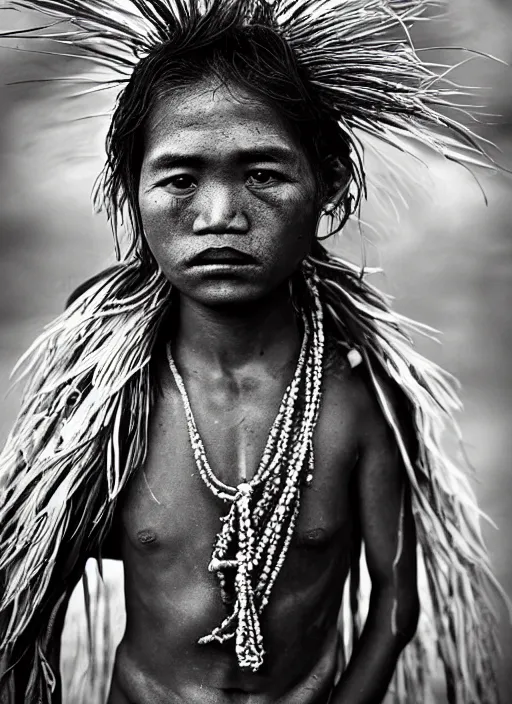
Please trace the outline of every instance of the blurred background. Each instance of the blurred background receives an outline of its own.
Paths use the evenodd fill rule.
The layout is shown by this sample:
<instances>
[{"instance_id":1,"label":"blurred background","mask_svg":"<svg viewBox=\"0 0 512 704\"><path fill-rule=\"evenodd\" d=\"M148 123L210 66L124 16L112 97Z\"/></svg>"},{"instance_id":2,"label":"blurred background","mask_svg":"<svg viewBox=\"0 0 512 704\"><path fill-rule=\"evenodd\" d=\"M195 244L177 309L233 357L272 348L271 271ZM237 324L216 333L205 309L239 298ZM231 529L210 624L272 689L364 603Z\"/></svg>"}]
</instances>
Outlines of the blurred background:
<instances>
[{"instance_id":1,"label":"blurred background","mask_svg":"<svg viewBox=\"0 0 512 704\"><path fill-rule=\"evenodd\" d=\"M474 178L462 169L434 159L409 197L409 208L400 208L399 221L368 205L363 216L382 233L376 238L369 232L367 251L370 263L379 263L387 273L380 283L395 296L397 309L442 331L442 345L419 340L420 349L460 378L465 409L461 419L469 457L479 473L475 487L482 506L499 528L483 527L496 572L508 594L512 596L512 370L510 350L512 342L512 179L496 175L479 174L488 199L488 207ZM10 372L16 360L46 323L62 310L67 296L79 283L114 260L111 233L103 217L93 216L89 197L93 182L102 165L103 143L114 96L105 94L81 96L85 85L46 81L51 78L85 70L81 63L62 56L36 55L26 51L30 44L10 41L11 50L0 48L0 393L0 441L4 441L19 405L19 388L7 394ZM448 17L422 25L416 33L419 46L465 46L512 62L512 7L509 0L450 0ZM501 164L512 166L512 68L496 61L475 57L453 75L458 81L482 88L478 96L489 112L497 114L475 129L498 146ZM512 639L506 613L502 613L503 666L501 676L504 702L512 701ZM34 15L1 11L0 30L37 24ZM340 253L351 255L358 252L357 238L349 233L333 244ZM436 50L428 54L429 59L453 61L462 58L457 52ZM123 618L121 606L117 618L120 629Z\"/></svg>"}]
</instances>

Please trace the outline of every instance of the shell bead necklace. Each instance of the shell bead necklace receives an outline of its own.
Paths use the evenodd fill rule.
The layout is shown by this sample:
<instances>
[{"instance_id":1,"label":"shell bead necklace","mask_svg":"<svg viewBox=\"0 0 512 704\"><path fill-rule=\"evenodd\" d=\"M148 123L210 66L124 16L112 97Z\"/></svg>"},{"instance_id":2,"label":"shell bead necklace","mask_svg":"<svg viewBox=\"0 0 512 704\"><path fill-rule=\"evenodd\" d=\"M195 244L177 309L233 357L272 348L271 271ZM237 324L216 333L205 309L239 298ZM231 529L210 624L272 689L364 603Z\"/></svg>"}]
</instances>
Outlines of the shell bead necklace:
<instances>
[{"instance_id":1,"label":"shell bead necklace","mask_svg":"<svg viewBox=\"0 0 512 704\"><path fill-rule=\"evenodd\" d=\"M191 445L199 474L211 493L230 505L228 513L221 518L222 527L215 540L211 559L208 569L216 574L224 603L232 605L231 613L209 634L198 640L202 644L235 638L235 650L240 667L257 671L263 663L264 650L260 622L260 617L269 600L272 588L284 562L292 537L300 506L301 485L312 483L314 468L313 436L319 413L322 393L324 345L323 316L315 270L306 260L301 267L305 283L300 310L305 330L294 376L287 388L272 426L258 467L253 478L236 486L225 484L216 477L207 458L205 448L197 427L183 380L174 362L169 344L167 348L168 362L183 402ZM234 570L234 596L229 598L225 570Z\"/></svg>"}]
</instances>

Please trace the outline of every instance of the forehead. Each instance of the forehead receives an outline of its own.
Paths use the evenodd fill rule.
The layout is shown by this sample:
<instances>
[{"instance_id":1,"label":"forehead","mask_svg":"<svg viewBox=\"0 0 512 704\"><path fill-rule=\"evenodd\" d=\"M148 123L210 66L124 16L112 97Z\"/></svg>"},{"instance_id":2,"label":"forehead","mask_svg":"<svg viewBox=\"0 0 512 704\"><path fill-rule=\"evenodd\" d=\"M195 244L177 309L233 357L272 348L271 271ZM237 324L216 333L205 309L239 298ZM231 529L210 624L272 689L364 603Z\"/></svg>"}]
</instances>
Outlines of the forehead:
<instances>
[{"instance_id":1,"label":"forehead","mask_svg":"<svg viewBox=\"0 0 512 704\"><path fill-rule=\"evenodd\" d=\"M263 151L272 147L288 151L295 160L302 162L306 161L306 157L298 139L290 125L276 110L247 91L211 81L204 81L171 94L167 94L158 98L147 123L145 134L145 159L155 159L169 151L189 151L202 154L235 153L241 150Z\"/></svg>"}]
</instances>

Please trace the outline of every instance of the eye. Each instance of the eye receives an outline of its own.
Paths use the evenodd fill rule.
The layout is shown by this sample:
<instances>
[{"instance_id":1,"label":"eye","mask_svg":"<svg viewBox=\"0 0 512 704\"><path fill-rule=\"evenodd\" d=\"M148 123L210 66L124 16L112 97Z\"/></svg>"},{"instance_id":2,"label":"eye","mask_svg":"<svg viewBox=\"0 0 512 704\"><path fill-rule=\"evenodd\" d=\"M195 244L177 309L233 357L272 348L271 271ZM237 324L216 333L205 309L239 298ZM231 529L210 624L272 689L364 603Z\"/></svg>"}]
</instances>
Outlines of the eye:
<instances>
[{"instance_id":1,"label":"eye","mask_svg":"<svg viewBox=\"0 0 512 704\"><path fill-rule=\"evenodd\" d=\"M194 191L197 187L197 183L194 177L188 174L179 174L167 178L163 184L166 188L175 194L180 195L188 194Z\"/></svg>"},{"instance_id":2,"label":"eye","mask_svg":"<svg viewBox=\"0 0 512 704\"><path fill-rule=\"evenodd\" d=\"M272 170L266 169L255 169L250 171L247 179L248 184L254 186L265 186L270 185L283 180L282 176L278 173Z\"/></svg>"}]
</instances>

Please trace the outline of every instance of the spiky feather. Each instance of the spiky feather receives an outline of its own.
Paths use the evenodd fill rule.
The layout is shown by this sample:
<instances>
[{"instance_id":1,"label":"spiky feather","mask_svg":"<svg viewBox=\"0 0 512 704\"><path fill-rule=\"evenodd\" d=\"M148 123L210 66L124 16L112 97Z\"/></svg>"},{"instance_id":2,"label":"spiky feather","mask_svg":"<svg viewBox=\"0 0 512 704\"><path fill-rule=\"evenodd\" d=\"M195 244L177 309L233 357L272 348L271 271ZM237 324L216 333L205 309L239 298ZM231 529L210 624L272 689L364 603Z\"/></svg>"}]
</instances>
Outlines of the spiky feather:
<instances>
[{"instance_id":1,"label":"spiky feather","mask_svg":"<svg viewBox=\"0 0 512 704\"><path fill-rule=\"evenodd\" d=\"M27 386L21 412L0 458L1 484L0 573L6 578L0 600L0 649L6 669L6 690L14 697L16 675L20 667L29 667L27 701L50 701L55 679L48 661L55 610L83 570L85 555L98 555L123 487L145 457L152 385L150 360L158 329L170 303L170 286L159 271L149 276L135 260L126 261L83 295L43 333L20 363ZM409 28L423 18L428 2L371 0L123 0L9 0L4 7L37 11L48 17L46 25L32 30L0 32L3 39L38 39L56 44L56 52L87 59L93 72L82 76L89 87L125 86L137 62L180 31L182 37L207 23L220 32L231 26L258 22L275 28L289 42L314 87L320 108L337 118L352 149L354 211L367 191L361 135L415 155L418 145L466 166L494 166L472 131L444 113L458 92L441 68L425 63L414 49ZM432 639L445 669L450 702L494 704L498 699L493 670L496 645L490 593L501 593L491 571L479 527L479 512L464 472L447 459L440 439L446 427L459 436L453 414L460 406L451 378L412 349L408 335L417 326L392 311L387 300L352 266L318 249L314 262L321 278L324 308L340 343L358 347L377 397L401 451L411 485L422 567L433 621L429 635L422 629L402 656L395 681L396 702L427 701L429 659L426 644ZM412 410L419 446L418 459L409 458L402 433L379 383L381 377L387 378L404 394ZM348 655L358 628L358 569L353 568L349 607L354 622L353 638L345 637ZM393 199L385 176L379 186Z\"/></svg>"},{"instance_id":2,"label":"spiky feather","mask_svg":"<svg viewBox=\"0 0 512 704\"><path fill-rule=\"evenodd\" d=\"M366 195L366 176L364 165L364 135L368 135L401 151L417 155L423 147L447 159L469 167L494 167L493 159L484 151L485 142L466 126L449 116L447 108L464 113L465 108L457 103L464 91L450 80L451 67L425 62L415 48L410 34L414 24L424 19L427 8L440 5L439 0L274 0L126 0L117 4L104 0L7 0L6 8L25 8L49 16L48 26L24 31L0 31L0 38L38 38L62 47L91 64L92 72L83 76L84 81L96 80L96 90L115 85L122 89L139 61L164 42L171 41L176 34L191 35L207 23L212 36L216 27L221 34L229 27L258 23L273 27L286 39L309 74L319 108L337 119L351 147L355 178L352 185L354 212L358 212L361 199ZM385 173L378 182L379 191L387 191ZM389 201L396 195L389 188Z\"/></svg>"}]
</instances>

